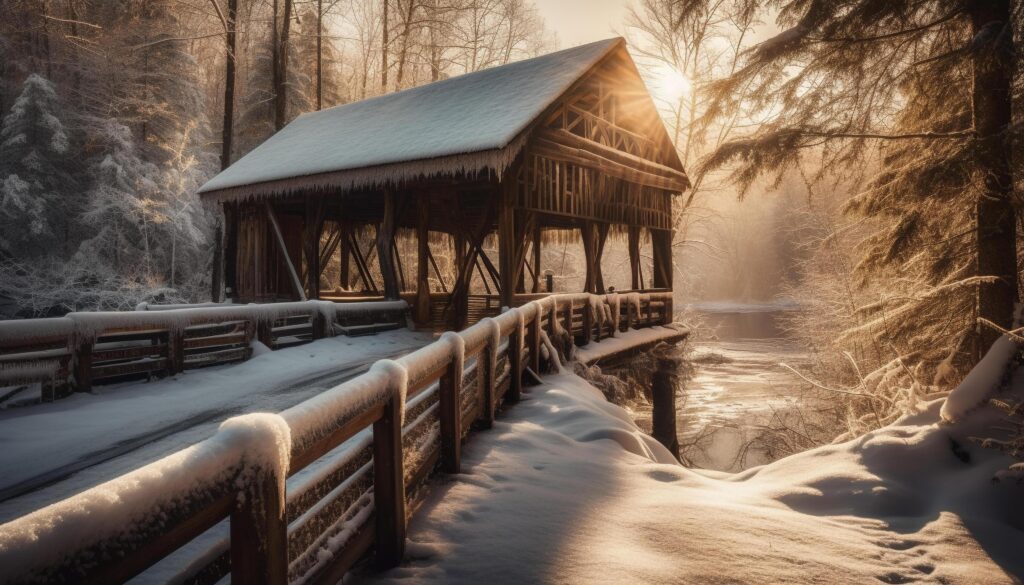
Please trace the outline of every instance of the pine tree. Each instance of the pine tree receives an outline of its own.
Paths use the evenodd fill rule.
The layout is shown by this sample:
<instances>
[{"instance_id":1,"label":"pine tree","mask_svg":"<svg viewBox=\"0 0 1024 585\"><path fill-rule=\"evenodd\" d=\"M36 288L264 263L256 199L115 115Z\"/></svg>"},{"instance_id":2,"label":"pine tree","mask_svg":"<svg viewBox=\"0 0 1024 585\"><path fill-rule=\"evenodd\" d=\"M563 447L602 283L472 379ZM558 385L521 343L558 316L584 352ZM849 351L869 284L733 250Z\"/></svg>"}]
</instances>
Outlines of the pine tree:
<instances>
[{"instance_id":1,"label":"pine tree","mask_svg":"<svg viewBox=\"0 0 1024 585\"><path fill-rule=\"evenodd\" d=\"M53 239L59 236L62 212L67 209L66 199L74 191L71 177L67 171L68 131L60 114L61 110L53 84L39 75L33 74L28 76L9 113L4 117L0 134L0 251L14 256L35 257L56 251L51 249Z\"/></svg>"}]
</instances>

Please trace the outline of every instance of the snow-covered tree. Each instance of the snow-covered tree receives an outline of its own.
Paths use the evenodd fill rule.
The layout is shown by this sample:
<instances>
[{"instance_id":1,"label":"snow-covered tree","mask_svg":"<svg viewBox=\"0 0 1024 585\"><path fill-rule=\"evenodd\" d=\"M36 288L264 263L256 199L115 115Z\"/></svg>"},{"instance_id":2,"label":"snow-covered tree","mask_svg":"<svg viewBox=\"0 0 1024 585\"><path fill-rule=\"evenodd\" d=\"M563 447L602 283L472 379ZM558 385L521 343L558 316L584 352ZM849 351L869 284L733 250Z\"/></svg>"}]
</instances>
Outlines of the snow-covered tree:
<instances>
[{"instance_id":1,"label":"snow-covered tree","mask_svg":"<svg viewBox=\"0 0 1024 585\"><path fill-rule=\"evenodd\" d=\"M22 91L5 117L0 128L0 252L25 257L38 256L50 251L51 240L62 225L62 212L67 210L66 198L73 192L66 156L69 145L69 134L61 115L61 110L53 84L38 74L31 74L24 82Z\"/></svg>"}]
</instances>

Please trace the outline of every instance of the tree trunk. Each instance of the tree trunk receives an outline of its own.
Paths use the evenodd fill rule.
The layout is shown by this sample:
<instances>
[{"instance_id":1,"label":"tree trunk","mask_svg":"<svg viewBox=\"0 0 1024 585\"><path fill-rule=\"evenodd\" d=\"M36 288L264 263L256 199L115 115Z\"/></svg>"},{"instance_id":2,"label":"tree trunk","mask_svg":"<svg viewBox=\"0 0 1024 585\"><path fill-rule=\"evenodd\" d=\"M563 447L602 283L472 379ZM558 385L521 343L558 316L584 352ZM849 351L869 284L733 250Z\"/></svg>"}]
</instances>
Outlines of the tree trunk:
<instances>
[{"instance_id":1,"label":"tree trunk","mask_svg":"<svg viewBox=\"0 0 1024 585\"><path fill-rule=\"evenodd\" d=\"M1010 0L990 0L969 4L973 36L978 39L986 26L996 22L997 32L988 35L993 39L974 53L972 98L974 130L977 134L976 165L984 181L976 205L977 276L993 276L999 280L978 285L976 304L977 316L1006 329L1012 328L1014 305L1018 298L1016 271L1016 230L1013 200L1013 179L1011 169L1011 145L1008 129L1011 122L1012 82L1014 63ZM980 324L976 357L980 358L1000 335L993 327Z\"/></svg>"},{"instance_id":2,"label":"tree trunk","mask_svg":"<svg viewBox=\"0 0 1024 585\"><path fill-rule=\"evenodd\" d=\"M383 0L383 17L382 36L381 59L382 66L381 91L382 94L387 93L388 77L388 48L389 42L388 15L389 5L388 0Z\"/></svg>"},{"instance_id":3,"label":"tree trunk","mask_svg":"<svg viewBox=\"0 0 1024 585\"><path fill-rule=\"evenodd\" d=\"M228 9L226 23L227 27L226 36L226 53L223 120L222 135L221 170L227 168L231 163L231 158L233 131L234 97L236 71L236 32L237 0L228 0Z\"/></svg>"},{"instance_id":4,"label":"tree trunk","mask_svg":"<svg viewBox=\"0 0 1024 585\"><path fill-rule=\"evenodd\" d=\"M323 64L322 41L323 30L322 26L323 14L322 0L317 0L317 27L316 50L316 111L322 110L323 104L323 75L322 68Z\"/></svg>"},{"instance_id":5,"label":"tree trunk","mask_svg":"<svg viewBox=\"0 0 1024 585\"><path fill-rule=\"evenodd\" d=\"M274 86L275 96L274 100L275 112L275 131L283 128L287 121L287 85L288 63L288 50L292 4L292 0L284 0L283 18L281 23L280 34L276 35L278 44L277 51L277 57L274 70ZM275 0L275 14L277 4ZM275 31L277 25L275 17Z\"/></svg>"}]
</instances>

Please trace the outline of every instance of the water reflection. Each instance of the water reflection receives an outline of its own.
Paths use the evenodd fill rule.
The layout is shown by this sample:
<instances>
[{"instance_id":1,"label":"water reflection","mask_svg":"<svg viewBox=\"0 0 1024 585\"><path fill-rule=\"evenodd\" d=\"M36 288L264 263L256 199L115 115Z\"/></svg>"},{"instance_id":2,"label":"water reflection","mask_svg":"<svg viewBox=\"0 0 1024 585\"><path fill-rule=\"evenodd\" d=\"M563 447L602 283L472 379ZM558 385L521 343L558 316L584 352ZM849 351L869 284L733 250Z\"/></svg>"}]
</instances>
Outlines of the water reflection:
<instances>
[{"instance_id":1,"label":"water reflection","mask_svg":"<svg viewBox=\"0 0 1024 585\"><path fill-rule=\"evenodd\" d=\"M697 467L727 471L737 471L768 462L774 458L772 453L754 440L764 426L794 410L799 404L801 392L797 379L778 366L781 361L798 367L808 359L805 350L786 337L780 326L780 315L798 308L787 304L744 305L729 303L707 303L690 307L715 334L708 339L695 338L692 360L695 370L693 377L680 387L679 432L681 444L697 443L699 447L688 451L690 462Z\"/></svg>"}]
</instances>

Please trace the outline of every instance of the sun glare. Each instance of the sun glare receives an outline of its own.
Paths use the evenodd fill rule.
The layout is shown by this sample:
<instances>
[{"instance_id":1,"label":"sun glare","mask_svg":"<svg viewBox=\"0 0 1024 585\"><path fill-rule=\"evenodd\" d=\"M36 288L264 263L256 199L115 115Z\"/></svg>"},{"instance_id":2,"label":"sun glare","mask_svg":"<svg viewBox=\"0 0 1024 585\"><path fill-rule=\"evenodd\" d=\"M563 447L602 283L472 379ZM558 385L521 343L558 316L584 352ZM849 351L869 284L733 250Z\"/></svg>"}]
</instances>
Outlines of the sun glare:
<instances>
[{"instance_id":1,"label":"sun glare","mask_svg":"<svg viewBox=\"0 0 1024 585\"><path fill-rule=\"evenodd\" d=\"M672 66L666 65L661 65L655 70L654 89L657 94L662 98L668 101L676 101L688 95L692 89L692 81L685 75Z\"/></svg>"}]
</instances>

